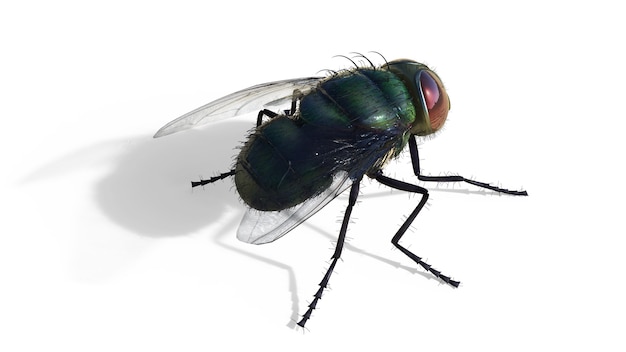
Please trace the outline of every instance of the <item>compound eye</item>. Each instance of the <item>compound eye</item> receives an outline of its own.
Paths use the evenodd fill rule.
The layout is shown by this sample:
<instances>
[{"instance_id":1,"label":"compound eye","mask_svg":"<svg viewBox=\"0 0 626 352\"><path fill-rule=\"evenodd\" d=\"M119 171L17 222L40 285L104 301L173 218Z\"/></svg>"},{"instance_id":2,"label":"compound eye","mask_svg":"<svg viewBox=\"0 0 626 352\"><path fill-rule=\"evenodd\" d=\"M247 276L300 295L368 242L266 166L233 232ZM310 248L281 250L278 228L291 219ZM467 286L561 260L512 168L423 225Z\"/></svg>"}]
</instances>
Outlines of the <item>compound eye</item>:
<instances>
[{"instance_id":1,"label":"compound eye","mask_svg":"<svg viewBox=\"0 0 626 352\"><path fill-rule=\"evenodd\" d=\"M448 96L442 84L437 76L427 71L420 71L418 74L417 84L421 91L424 103L427 109L432 130L436 131L442 127L447 117L447 114L450 107Z\"/></svg>"}]
</instances>

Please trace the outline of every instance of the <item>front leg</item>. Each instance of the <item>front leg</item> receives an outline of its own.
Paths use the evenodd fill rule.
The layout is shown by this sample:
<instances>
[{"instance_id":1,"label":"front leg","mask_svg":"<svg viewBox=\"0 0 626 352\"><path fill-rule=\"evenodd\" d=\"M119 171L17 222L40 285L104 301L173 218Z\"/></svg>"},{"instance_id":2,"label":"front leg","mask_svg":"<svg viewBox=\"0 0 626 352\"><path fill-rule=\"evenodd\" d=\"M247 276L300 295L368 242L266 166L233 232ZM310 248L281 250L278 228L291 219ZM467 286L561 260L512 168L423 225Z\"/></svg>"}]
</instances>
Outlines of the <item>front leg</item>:
<instances>
[{"instance_id":1,"label":"front leg","mask_svg":"<svg viewBox=\"0 0 626 352\"><path fill-rule=\"evenodd\" d=\"M459 176L428 176L422 175L421 176L417 143L415 139L415 135L412 135L409 139L409 148L414 172L418 179L425 182L464 182L483 188L506 194L524 196L528 195L527 191L518 191L505 189L490 185L490 184L469 179Z\"/></svg>"}]
</instances>

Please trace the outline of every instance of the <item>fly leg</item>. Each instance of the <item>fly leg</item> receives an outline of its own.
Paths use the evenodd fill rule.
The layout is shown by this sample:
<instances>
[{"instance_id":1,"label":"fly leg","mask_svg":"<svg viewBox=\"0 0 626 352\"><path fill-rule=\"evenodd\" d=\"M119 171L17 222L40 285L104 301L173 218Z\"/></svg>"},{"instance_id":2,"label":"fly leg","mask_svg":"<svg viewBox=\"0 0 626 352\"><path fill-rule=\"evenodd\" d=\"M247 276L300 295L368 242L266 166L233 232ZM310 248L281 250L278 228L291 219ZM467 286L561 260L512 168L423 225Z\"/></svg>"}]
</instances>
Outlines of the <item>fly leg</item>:
<instances>
[{"instance_id":1,"label":"fly leg","mask_svg":"<svg viewBox=\"0 0 626 352\"><path fill-rule=\"evenodd\" d=\"M292 101L290 110L285 110L285 114L289 116L293 116L293 114L295 114L297 108L297 104L299 100L303 97L303 93L299 90L295 89L292 96Z\"/></svg>"},{"instance_id":2,"label":"fly leg","mask_svg":"<svg viewBox=\"0 0 626 352\"><path fill-rule=\"evenodd\" d=\"M527 196L528 195L526 191L518 191L505 189L490 185L491 184L476 181L459 176L429 176L421 175L420 168L418 150L414 134L409 139L409 148L414 171L419 180L427 182L464 182L483 188L506 194L513 195Z\"/></svg>"},{"instance_id":3,"label":"fly leg","mask_svg":"<svg viewBox=\"0 0 626 352\"><path fill-rule=\"evenodd\" d=\"M346 209L334 254L331 257L332 261L327 271L322 280L319 284L319 288L315 294L312 302L308 305L308 309L297 324L302 327L304 327L306 323L310 318L313 311L315 309L318 302L321 298L324 290L327 286L332 273L337 262L341 255L345 239L347 228L352 210L352 209L356 202L359 191L360 180L353 182L351 189L349 199L349 203Z\"/></svg>"},{"instance_id":4,"label":"fly leg","mask_svg":"<svg viewBox=\"0 0 626 352\"><path fill-rule=\"evenodd\" d=\"M263 116L267 116L271 119L277 116L278 116L278 114L272 111L267 109L262 109L264 110L259 111L257 118L257 125L255 126L259 127L262 123L262 120Z\"/></svg>"},{"instance_id":5,"label":"fly leg","mask_svg":"<svg viewBox=\"0 0 626 352\"><path fill-rule=\"evenodd\" d=\"M381 171L374 176L376 180L381 183L392 188L408 192L417 193L423 195L419 203L400 228L391 240L392 244L427 271L451 286L458 287L461 282L452 280L449 276L444 275L439 271L433 268L419 257L398 243L400 240L426 203L429 197L428 190L419 186L404 182L384 176Z\"/></svg>"},{"instance_id":6,"label":"fly leg","mask_svg":"<svg viewBox=\"0 0 626 352\"><path fill-rule=\"evenodd\" d=\"M284 110L285 115L292 116L295 112L297 108L297 102L302 98L303 94L298 90L294 90L291 105L291 110ZM262 124L262 120L263 116L267 116L271 119L279 115L278 113L272 111L267 109L262 109L264 110L259 111L257 118L257 128Z\"/></svg>"},{"instance_id":7,"label":"fly leg","mask_svg":"<svg viewBox=\"0 0 626 352\"><path fill-rule=\"evenodd\" d=\"M235 170L229 170L231 171L225 173L221 173L220 175L212 177L206 180L196 181L191 181L192 187L202 186L208 184L208 183L212 183L225 178L235 175Z\"/></svg>"},{"instance_id":8,"label":"fly leg","mask_svg":"<svg viewBox=\"0 0 626 352\"><path fill-rule=\"evenodd\" d=\"M232 176L235 174L235 170L230 170L230 171L208 179L206 180L192 181L192 187L202 186L207 184L212 183L230 176ZM257 121L256 126L259 127L262 123L263 117L266 116L272 119L279 115L278 113L272 111L267 109L262 109L264 110L260 110L257 116ZM294 90L293 95L291 106L291 110L286 110L285 113L290 116L296 111L297 105L298 100L302 98L303 94L298 90Z\"/></svg>"}]
</instances>

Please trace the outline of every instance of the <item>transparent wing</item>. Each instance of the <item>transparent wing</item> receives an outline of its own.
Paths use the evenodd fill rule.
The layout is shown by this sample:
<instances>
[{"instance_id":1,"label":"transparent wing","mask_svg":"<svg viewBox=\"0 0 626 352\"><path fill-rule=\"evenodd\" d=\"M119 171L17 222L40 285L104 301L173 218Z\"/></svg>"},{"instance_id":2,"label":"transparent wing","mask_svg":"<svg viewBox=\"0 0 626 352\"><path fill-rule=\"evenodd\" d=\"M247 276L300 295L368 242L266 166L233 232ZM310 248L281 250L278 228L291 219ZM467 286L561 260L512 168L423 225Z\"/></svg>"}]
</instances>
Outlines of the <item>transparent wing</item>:
<instances>
[{"instance_id":1,"label":"transparent wing","mask_svg":"<svg viewBox=\"0 0 626 352\"><path fill-rule=\"evenodd\" d=\"M291 102L292 96L295 90L299 90L304 94L316 86L318 82L324 79L323 77L307 77L266 83L250 87L236 92L209 103L181 116L162 127L153 137L156 138L192 128L192 127L224 119L249 112L261 110L262 107L274 106L288 102Z\"/></svg>"},{"instance_id":2,"label":"transparent wing","mask_svg":"<svg viewBox=\"0 0 626 352\"><path fill-rule=\"evenodd\" d=\"M280 211L274 211L264 212L253 209L248 209L238 229L237 238L244 242L256 244L263 244L272 242L281 237L299 225L325 206L337 196L351 186L352 182L347 173L342 171L334 174L332 184L323 192L318 196L311 198L300 204L294 207Z\"/></svg>"}]
</instances>

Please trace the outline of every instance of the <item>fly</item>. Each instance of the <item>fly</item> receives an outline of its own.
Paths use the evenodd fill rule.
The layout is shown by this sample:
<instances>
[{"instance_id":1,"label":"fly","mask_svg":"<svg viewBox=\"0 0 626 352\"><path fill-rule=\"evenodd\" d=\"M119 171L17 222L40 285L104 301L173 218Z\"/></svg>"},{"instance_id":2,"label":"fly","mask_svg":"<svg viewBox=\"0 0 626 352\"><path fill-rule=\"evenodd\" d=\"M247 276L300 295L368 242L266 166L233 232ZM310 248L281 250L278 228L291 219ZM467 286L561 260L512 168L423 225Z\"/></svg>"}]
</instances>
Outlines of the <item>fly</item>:
<instances>
[{"instance_id":1,"label":"fly","mask_svg":"<svg viewBox=\"0 0 626 352\"><path fill-rule=\"evenodd\" d=\"M450 100L439 76L425 65L408 59L395 60L376 67L366 58L370 66L335 72L328 77L310 77L278 81L252 86L216 100L173 120L158 131L154 137L160 137L208 123L253 111L258 111L256 127L251 133L240 152L232 169L215 177L191 183L193 188L233 176L238 194L248 206L237 232L237 238L247 243L264 244L280 238L306 220L343 192L350 188L349 199L331 263L305 313L297 324L303 328L320 300L342 251L350 217L358 196L361 180L366 176L394 189L419 194L421 199L391 240L392 244L417 264L447 284L458 288L459 282L435 269L398 243L428 200L429 194L426 188L385 176L382 170L388 160L396 158L408 144L414 173L418 180L425 182L463 182L499 193L526 197L528 192L510 190L458 176L427 176L421 174L416 138L436 133L445 123L450 106ZM275 107L291 103L290 109L277 113L267 108Z\"/></svg>"}]
</instances>

